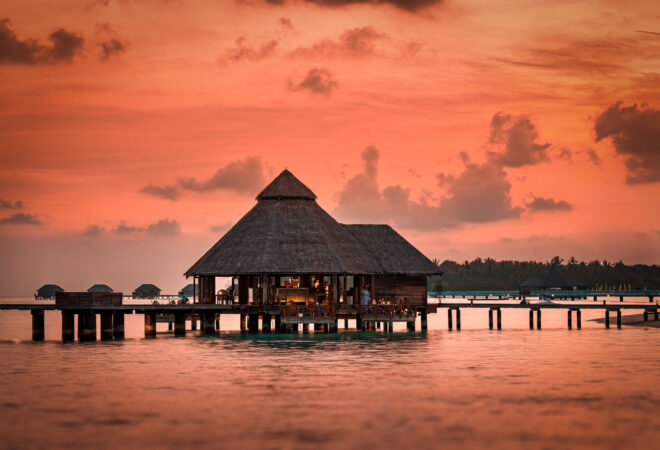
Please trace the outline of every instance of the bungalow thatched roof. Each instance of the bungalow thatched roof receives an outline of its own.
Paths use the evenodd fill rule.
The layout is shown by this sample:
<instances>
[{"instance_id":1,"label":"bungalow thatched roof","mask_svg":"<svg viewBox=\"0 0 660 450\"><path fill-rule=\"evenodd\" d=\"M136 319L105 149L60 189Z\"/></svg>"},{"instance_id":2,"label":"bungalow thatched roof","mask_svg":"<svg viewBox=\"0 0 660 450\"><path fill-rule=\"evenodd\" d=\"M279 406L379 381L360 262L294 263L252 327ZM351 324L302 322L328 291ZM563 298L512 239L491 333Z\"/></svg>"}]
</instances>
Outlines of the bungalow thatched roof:
<instances>
[{"instance_id":1,"label":"bungalow thatched roof","mask_svg":"<svg viewBox=\"0 0 660 450\"><path fill-rule=\"evenodd\" d=\"M370 274L388 272L392 268L394 273L439 273L438 269L427 259L393 230L387 226L378 226L367 233L351 231L351 227L340 224L316 203L316 195L286 169L257 196L257 204L184 274L188 276L200 276L211 275L220 276L267 273L276 274ZM379 245L371 240L381 236L386 240L387 249L375 248ZM362 240L355 237L363 233ZM379 261L384 257L386 262Z\"/></svg>"},{"instance_id":2,"label":"bungalow thatched roof","mask_svg":"<svg viewBox=\"0 0 660 450\"><path fill-rule=\"evenodd\" d=\"M380 269L378 273L397 274L441 274L442 272L436 265L388 225L372 225L352 224L343 226L364 246L364 252L371 256L378 265Z\"/></svg>"},{"instance_id":3,"label":"bungalow thatched roof","mask_svg":"<svg viewBox=\"0 0 660 450\"><path fill-rule=\"evenodd\" d=\"M64 289L58 285L54 284L45 284L37 290L38 295L44 297L49 297L53 296L57 292L64 292Z\"/></svg>"},{"instance_id":4,"label":"bungalow thatched roof","mask_svg":"<svg viewBox=\"0 0 660 450\"><path fill-rule=\"evenodd\" d=\"M114 292L113 289L106 284L94 284L94 285L90 287L87 291L88 292Z\"/></svg>"},{"instance_id":5,"label":"bungalow thatched roof","mask_svg":"<svg viewBox=\"0 0 660 450\"><path fill-rule=\"evenodd\" d=\"M141 294L156 295L160 294L161 290L161 289L156 286L157 285L145 283L136 288L133 292L134 296L136 294Z\"/></svg>"}]
</instances>

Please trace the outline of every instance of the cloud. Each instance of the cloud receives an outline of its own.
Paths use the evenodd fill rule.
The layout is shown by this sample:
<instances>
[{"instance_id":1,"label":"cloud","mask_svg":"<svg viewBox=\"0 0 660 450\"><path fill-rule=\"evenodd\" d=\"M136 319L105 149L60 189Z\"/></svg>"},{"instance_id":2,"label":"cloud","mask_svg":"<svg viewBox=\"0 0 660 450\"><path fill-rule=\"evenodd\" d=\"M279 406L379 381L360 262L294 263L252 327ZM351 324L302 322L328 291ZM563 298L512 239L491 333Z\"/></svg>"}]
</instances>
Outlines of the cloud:
<instances>
[{"instance_id":1,"label":"cloud","mask_svg":"<svg viewBox=\"0 0 660 450\"><path fill-rule=\"evenodd\" d=\"M596 135L595 141L598 142L607 138L611 138L615 151L624 157L624 163L628 171L625 182L630 185L645 183L651 183L660 181L660 110L649 108L639 107L635 104L629 107L623 107L621 101L610 107L596 118L594 128Z\"/></svg>"},{"instance_id":2,"label":"cloud","mask_svg":"<svg viewBox=\"0 0 660 450\"><path fill-rule=\"evenodd\" d=\"M16 213L9 217L0 218L0 224L19 225L43 225L44 222L39 219L37 215L24 213Z\"/></svg>"},{"instance_id":3,"label":"cloud","mask_svg":"<svg viewBox=\"0 0 660 450\"><path fill-rule=\"evenodd\" d=\"M568 211L572 210L572 205L564 200L556 200L552 198L537 197L533 195L533 199L525 205L533 212L550 211Z\"/></svg>"},{"instance_id":4,"label":"cloud","mask_svg":"<svg viewBox=\"0 0 660 450\"><path fill-rule=\"evenodd\" d=\"M179 223L175 220L162 219L157 222L152 224L147 227L146 231L149 235L162 237L173 236L181 234L181 228Z\"/></svg>"},{"instance_id":5,"label":"cloud","mask_svg":"<svg viewBox=\"0 0 660 450\"><path fill-rule=\"evenodd\" d=\"M55 64L65 62L71 62L76 54L82 49L84 39L80 36L72 32L67 31L62 28L58 29L50 34L49 39L52 45L46 46L41 44L37 39L29 38L21 41L10 26L11 21L7 18L0 20L0 21L0 64L22 64L26 65Z\"/></svg>"},{"instance_id":6,"label":"cloud","mask_svg":"<svg viewBox=\"0 0 660 450\"><path fill-rule=\"evenodd\" d=\"M586 154L590 162L591 162L596 165L600 165L601 161L601 159L594 149L590 148L586 150Z\"/></svg>"},{"instance_id":7,"label":"cloud","mask_svg":"<svg viewBox=\"0 0 660 450\"><path fill-rule=\"evenodd\" d=\"M11 201L0 199L0 208L5 209L21 209L23 206L23 202L19 200L20 201Z\"/></svg>"},{"instance_id":8,"label":"cloud","mask_svg":"<svg viewBox=\"0 0 660 450\"><path fill-rule=\"evenodd\" d=\"M359 4L384 5L391 5L397 8L412 12L416 12L433 5L443 3L443 0L298 0L303 2L328 7L335 7L335 8ZM282 5L293 2L287 0L265 0L267 3L275 5Z\"/></svg>"},{"instance_id":9,"label":"cloud","mask_svg":"<svg viewBox=\"0 0 660 450\"><path fill-rule=\"evenodd\" d=\"M337 88L338 84L329 70L325 68L311 68L302 80L296 82L289 78L288 85L288 90L295 91L307 90L314 94L324 95L328 96Z\"/></svg>"},{"instance_id":10,"label":"cloud","mask_svg":"<svg viewBox=\"0 0 660 450\"><path fill-rule=\"evenodd\" d=\"M226 50L223 57L219 58L219 62L222 66L232 62L239 62L244 60L251 61L257 61L268 57L272 55L278 45L278 40L272 39L257 45L250 42L244 35L235 40L235 46Z\"/></svg>"},{"instance_id":11,"label":"cloud","mask_svg":"<svg viewBox=\"0 0 660 450\"><path fill-rule=\"evenodd\" d=\"M335 40L327 39L323 39L315 43L308 47L299 47L290 54L292 55L343 55L345 54L357 56L368 54L375 53L376 49L376 42L390 38L385 34L377 31L371 26L359 27L346 30Z\"/></svg>"},{"instance_id":12,"label":"cloud","mask_svg":"<svg viewBox=\"0 0 660 450\"><path fill-rule=\"evenodd\" d=\"M112 38L106 41L102 42L98 44L101 49L100 60L106 60L111 57L118 55L126 51L126 47L123 42L116 38Z\"/></svg>"},{"instance_id":13,"label":"cloud","mask_svg":"<svg viewBox=\"0 0 660 450\"><path fill-rule=\"evenodd\" d=\"M280 17L277 22L283 28L291 30L294 29L294 26L291 20L287 18L283 17Z\"/></svg>"},{"instance_id":14,"label":"cloud","mask_svg":"<svg viewBox=\"0 0 660 450\"><path fill-rule=\"evenodd\" d=\"M130 226L126 224L126 221L121 221L116 228L115 228L110 231L116 234L126 236L128 235L145 234L157 237L167 237L181 234L181 229L180 224L175 220L163 219L144 227ZM88 228L88 230L95 229L92 231L99 231L97 226L93 225Z\"/></svg>"},{"instance_id":15,"label":"cloud","mask_svg":"<svg viewBox=\"0 0 660 450\"><path fill-rule=\"evenodd\" d=\"M440 174L438 177L447 188L447 195L431 205L424 199L417 201L411 200L409 190L398 185L388 186L381 190L377 178L379 152L375 147L369 146L361 154L364 166L363 171L349 179L343 190L337 194L338 205L334 213L341 217L350 221L382 221L391 222L400 227L421 230L433 230L459 227L466 223L485 223L520 217L522 208L512 206L510 194L511 186L501 166L491 162L483 164L472 163L464 156L465 168L457 177Z\"/></svg>"},{"instance_id":16,"label":"cloud","mask_svg":"<svg viewBox=\"0 0 660 450\"><path fill-rule=\"evenodd\" d=\"M169 200L176 201L184 190L204 192L223 189L245 194L252 194L265 184L265 172L261 158L256 156L252 156L245 159L231 162L217 170L213 176L204 180L199 180L193 177L178 179L176 183L172 185L158 186L151 184L144 187L140 192Z\"/></svg>"},{"instance_id":17,"label":"cloud","mask_svg":"<svg viewBox=\"0 0 660 450\"><path fill-rule=\"evenodd\" d=\"M526 114L515 116L498 112L491 118L489 143L496 151L489 152L490 158L506 167L520 167L526 165L532 165L548 159L547 150L551 145L547 143L541 144L536 142L538 135L536 127Z\"/></svg>"},{"instance_id":18,"label":"cloud","mask_svg":"<svg viewBox=\"0 0 660 450\"><path fill-rule=\"evenodd\" d=\"M143 188L140 192L144 193L165 199L175 201L179 198L180 194L180 189L174 185L158 186L150 184Z\"/></svg>"},{"instance_id":19,"label":"cloud","mask_svg":"<svg viewBox=\"0 0 660 450\"><path fill-rule=\"evenodd\" d=\"M105 228L99 225L94 224L89 226L82 233L83 236L90 237L97 237L102 236L105 232Z\"/></svg>"}]
</instances>

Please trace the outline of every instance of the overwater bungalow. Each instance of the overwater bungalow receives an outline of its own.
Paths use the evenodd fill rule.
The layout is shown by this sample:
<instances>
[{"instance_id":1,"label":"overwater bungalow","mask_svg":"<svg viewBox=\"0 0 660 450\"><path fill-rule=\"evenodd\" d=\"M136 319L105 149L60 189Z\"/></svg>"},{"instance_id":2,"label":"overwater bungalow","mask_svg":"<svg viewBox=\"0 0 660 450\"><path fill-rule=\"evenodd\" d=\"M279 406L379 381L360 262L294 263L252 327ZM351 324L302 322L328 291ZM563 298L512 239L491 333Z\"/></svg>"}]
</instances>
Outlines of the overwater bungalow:
<instances>
[{"instance_id":1,"label":"overwater bungalow","mask_svg":"<svg viewBox=\"0 0 660 450\"><path fill-rule=\"evenodd\" d=\"M46 300L51 300L55 298L57 292L64 292L64 289L58 285L54 284L45 284L36 291L35 295L35 299Z\"/></svg>"},{"instance_id":2,"label":"overwater bungalow","mask_svg":"<svg viewBox=\"0 0 660 450\"><path fill-rule=\"evenodd\" d=\"M177 293L179 294L177 295L181 296L185 295L186 297L193 298L195 295L195 290L196 292L195 286L193 283L189 283Z\"/></svg>"},{"instance_id":3,"label":"overwater bungalow","mask_svg":"<svg viewBox=\"0 0 660 450\"><path fill-rule=\"evenodd\" d=\"M114 292L112 288L106 284L94 284L89 289L88 287L87 292L92 293L107 293Z\"/></svg>"},{"instance_id":4,"label":"overwater bungalow","mask_svg":"<svg viewBox=\"0 0 660 450\"><path fill-rule=\"evenodd\" d=\"M161 292L160 288L153 284L142 284L132 292L132 297L136 299L151 299L159 297Z\"/></svg>"},{"instance_id":5,"label":"overwater bungalow","mask_svg":"<svg viewBox=\"0 0 660 450\"><path fill-rule=\"evenodd\" d=\"M530 278L521 283L519 290L520 294L529 295L531 291L572 290L582 290L587 289L587 283L583 281L562 276L559 272L558 268L556 264L552 264L544 278Z\"/></svg>"},{"instance_id":6,"label":"overwater bungalow","mask_svg":"<svg viewBox=\"0 0 660 450\"><path fill-rule=\"evenodd\" d=\"M186 277L192 276L199 287L194 301L202 303L216 303L215 277L231 277L238 304L269 305L299 305L298 315L319 313L316 305L342 306L342 314L353 317L360 312L357 305L405 305L405 314L427 313L427 277L441 273L438 267L388 225L352 225L340 224L318 205L315 194L289 171L284 169L257 197L257 204L241 219L185 273ZM341 312L336 308L325 308L325 312L337 316Z\"/></svg>"}]
</instances>

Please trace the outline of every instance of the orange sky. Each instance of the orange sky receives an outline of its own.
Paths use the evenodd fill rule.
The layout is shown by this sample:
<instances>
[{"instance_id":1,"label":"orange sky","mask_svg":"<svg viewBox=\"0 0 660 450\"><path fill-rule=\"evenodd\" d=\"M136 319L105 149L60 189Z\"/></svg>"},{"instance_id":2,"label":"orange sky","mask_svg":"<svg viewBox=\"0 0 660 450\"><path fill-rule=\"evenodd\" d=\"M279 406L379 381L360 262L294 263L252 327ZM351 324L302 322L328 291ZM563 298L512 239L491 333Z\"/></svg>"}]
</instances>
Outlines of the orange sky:
<instances>
[{"instance_id":1,"label":"orange sky","mask_svg":"<svg viewBox=\"0 0 660 450\"><path fill-rule=\"evenodd\" d=\"M388 222L431 258L461 260L478 257L546 260L553 256L660 263L660 8L655 1L520 1L288 0L276 1L110 0L0 1L0 116L0 295L27 295L46 281L74 290L102 281L127 292L141 282L153 282L171 293L185 283L181 274L251 206L258 190L286 166L318 195L320 204L342 222Z\"/></svg>"}]
</instances>

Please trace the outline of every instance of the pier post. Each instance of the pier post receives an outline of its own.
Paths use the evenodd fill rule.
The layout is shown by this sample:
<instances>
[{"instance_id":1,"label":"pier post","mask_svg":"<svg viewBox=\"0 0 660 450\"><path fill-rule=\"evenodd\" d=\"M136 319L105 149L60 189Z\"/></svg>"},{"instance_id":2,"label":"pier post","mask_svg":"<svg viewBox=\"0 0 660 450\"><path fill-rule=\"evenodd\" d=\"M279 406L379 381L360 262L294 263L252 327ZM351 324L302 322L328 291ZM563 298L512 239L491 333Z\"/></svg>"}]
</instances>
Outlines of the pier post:
<instances>
[{"instance_id":1,"label":"pier post","mask_svg":"<svg viewBox=\"0 0 660 450\"><path fill-rule=\"evenodd\" d=\"M448 308L448 329L451 331L453 328L453 323L452 325L453 317L451 308Z\"/></svg>"},{"instance_id":2,"label":"pier post","mask_svg":"<svg viewBox=\"0 0 660 450\"><path fill-rule=\"evenodd\" d=\"M660 320L659 319L658 309L655 309L654 314L654 320L656 321Z\"/></svg>"},{"instance_id":3,"label":"pier post","mask_svg":"<svg viewBox=\"0 0 660 450\"><path fill-rule=\"evenodd\" d=\"M605 326L608 330L610 328L610 324L609 311L607 308L605 311Z\"/></svg>"},{"instance_id":4,"label":"pier post","mask_svg":"<svg viewBox=\"0 0 660 450\"><path fill-rule=\"evenodd\" d=\"M493 308L490 308L489 311L489 329L492 330L493 330Z\"/></svg>"},{"instance_id":5,"label":"pier post","mask_svg":"<svg viewBox=\"0 0 660 450\"><path fill-rule=\"evenodd\" d=\"M334 333L338 333L339 325L338 319L339 318L335 317L332 327L332 332Z\"/></svg>"},{"instance_id":6,"label":"pier post","mask_svg":"<svg viewBox=\"0 0 660 450\"><path fill-rule=\"evenodd\" d=\"M79 341L96 341L96 314L92 311L79 312Z\"/></svg>"},{"instance_id":7,"label":"pier post","mask_svg":"<svg viewBox=\"0 0 660 450\"><path fill-rule=\"evenodd\" d=\"M202 333L210 335L215 334L215 325L214 321L215 317L215 313L213 312L205 311L201 313L201 327Z\"/></svg>"},{"instance_id":8,"label":"pier post","mask_svg":"<svg viewBox=\"0 0 660 450\"><path fill-rule=\"evenodd\" d=\"M531 307L529 310L529 326L530 330L534 329L533 317L533 313L534 311Z\"/></svg>"},{"instance_id":9,"label":"pier post","mask_svg":"<svg viewBox=\"0 0 660 450\"><path fill-rule=\"evenodd\" d=\"M617 328L620 329L621 329L622 325L622 315L621 310L620 308L616 310L617 316Z\"/></svg>"},{"instance_id":10,"label":"pier post","mask_svg":"<svg viewBox=\"0 0 660 450\"><path fill-rule=\"evenodd\" d=\"M215 330L218 331L220 330L220 314L215 314Z\"/></svg>"},{"instance_id":11,"label":"pier post","mask_svg":"<svg viewBox=\"0 0 660 450\"><path fill-rule=\"evenodd\" d=\"M262 332L266 333L270 333L271 331L271 315L269 314L266 314L262 315Z\"/></svg>"},{"instance_id":12,"label":"pier post","mask_svg":"<svg viewBox=\"0 0 660 450\"><path fill-rule=\"evenodd\" d=\"M74 331L74 324L75 318L73 313L68 311L62 310L62 342L69 342L73 341L75 336Z\"/></svg>"},{"instance_id":13,"label":"pier post","mask_svg":"<svg viewBox=\"0 0 660 450\"><path fill-rule=\"evenodd\" d=\"M144 312L144 329L146 338L156 338L156 314L153 312Z\"/></svg>"},{"instance_id":14,"label":"pier post","mask_svg":"<svg viewBox=\"0 0 660 450\"><path fill-rule=\"evenodd\" d=\"M360 330L362 329L361 320L361 315L360 313L356 313L356 329Z\"/></svg>"},{"instance_id":15,"label":"pier post","mask_svg":"<svg viewBox=\"0 0 660 450\"><path fill-rule=\"evenodd\" d=\"M387 333L388 331L388 322L383 322L383 333Z\"/></svg>"},{"instance_id":16,"label":"pier post","mask_svg":"<svg viewBox=\"0 0 660 450\"><path fill-rule=\"evenodd\" d=\"M461 330L461 320L460 309L458 308L454 311L456 311L456 330L459 331Z\"/></svg>"},{"instance_id":17,"label":"pier post","mask_svg":"<svg viewBox=\"0 0 660 450\"><path fill-rule=\"evenodd\" d=\"M501 319L501 312L500 308L497 308L497 328L498 330L502 330Z\"/></svg>"},{"instance_id":18,"label":"pier post","mask_svg":"<svg viewBox=\"0 0 660 450\"><path fill-rule=\"evenodd\" d=\"M649 302L651 302L652 304L653 300L653 296L649 296Z\"/></svg>"},{"instance_id":19,"label":"pier post","mask_svg":"<svg viewBox=\"0 0 660 450\"><path fill-rule=\"evenodd\" d=\"M344 329L348 329L349 327L349 322L347 318L345 318L344 321Z\"/></svg>"},{"instance_id":20,"label":"pier post","mask_svg":"<svg viewBox=\"0 0 660 450\"><path fill-rule=\"evenodd\" d=\"M174 312L174 336L186 336L185 321L185 312Z\"/></svg>"},{"instance_id":21,"label":"pier post","mask_svg":"<svg viewBox=\"0 0 660 450\"><path fill-rule=\"evenodd\" d=\"M281 316L280 314L276 314L274 319L275 331L278 333L282 332Z\"/></svg>"},{"instance_id":22,"label":"pier post","mask_svg":"<svg viewBox=\"0 0 660 450\"><path fill-rule=\"evenodd\" d=\"M648 321L648 311L646 310L644 310L643 317L643 321Z\"/></svg>"},{"instance_id":23,"label":"pier post","mask_svg":"<svg viewBox=\"0 0 660 450\"><path fill-rule=\"evenodd\" d=\"M407 322L408 326L408 331L413 332L415 332L415 321L414 319Z\"/></svg>"},{"instance_id":24,"label":"pier post","mask_svg":"<svg viewBox=\"0 0 660 450\"><path fill-rule=\"evenodd\" d=\"M315 332L319 332L324 331L324 329L323 324L317 323L315 323L314 326L314 330Z\"/></svg>"},{"instance_id":25,"label":"pier post","mask_svg":"<svg viewBox=\"0 0 660 450\"><path fill-rule=\"evenodd\" d=\"M581 330L581 310L579 309L577 309L576 313L577 325L577 329L580 330Z\"/></svg>"},{"instance_id":26,"label":"pier post","mask_svg":"<svg viewBox=\"0 0 660 450\"><path fill-rule=\"evenodd\" d=\"M246 316L245 314L240 314L239 321L240 326L240 330L241 332L245 332L247 331ZM279 331L278 327L277 326L277 319L276 321L276 330Z\"/></svg>"},{"instance_id":27,"label":"pier post","mask_svg":"<svg viewBox=\"0 0 660 450\"><path fill-rule=\"evenodd\" d=\"M394 323L391 319L389 322L389 333L393 333L394 329L393 331L393 325Z\"/></svg>"},{"instance_id":28,"label":"pier post","mask_svg":"<svg viewBox=\"0 0 660 450\"><path fill-rule=\"evenodd\" d=\"M45 337L45 319L44 310L31 310L32 320L32 341L43 341Z\"/></svg>"},{"instance_id":29,"label":"pier post","mask_svg":"<svg viewBox=\"0 0 660 450\"><path fill-rule=\"evenodd\" d=\"M194 313L192 314L191 315L191 331L196 331L197 329L197 320Z\"/></svg>"},{"instance_id":30,"label":"pier post","mask_svg":"<svg viewBox=\"0 0 660 450\"><path fill-rule=\"evenodd\" d=\"M572 328L572 310L570 309L568 309L568 329L571 330Z\"/></svg>"},{"instance_id":31,"label":"pier post","mask_svg":"<svg viewBox=\"0 0 660 450\"><path fill-rule=\"evenodd\" d=\"M421 330L423 331L427 331L428 329L428 320L427 313L426 311L422 311L421 314Z\"/></svg>"},{"instance_id":32,"label":"pier post","mask_svg":"<svg viewBox=\"0 0 660 450\"><path fill-rule=\"evenodd\" d=\"M124 311L115 311L113 314L113 338L116 340L120 340L124 339L125 335L124 326Z\"/></svg>"},{"instance_id":33,"label":"pier post","mask_svg":"<svg viewBox=\"0 0 660 450\"><path fill-rule=\"evenodd\" d=\"M302 328L303 334L309 334L309 323L303 323Z\"/></svg>"},{"instance_id":34,"label":"pier post","mask_svg":"<svg viewBox=\"0 0 660 450\"><path fill-rule=\"evenodd\" d=\"M623 302L624 300L624 296L620 296L620 302Z\"/></svg>"},{"instance_id":35,"label":"pier post","mask_svg":"<svg viewBox=\"0 0 660 450\"><path fill-rule=\"evenodd\" d=\"M169 314L168 316L168 331L172 331L173 329L173 324L172 320L170 320Z\"/></svg>"},{"instance_id":36,"label":"pier post","mask_svg":"<svg viewBox=\"0 0 660 450\"><path fill-rule=\"evenodd\" d=\"M595 294L593 297L593 301L597 301L597 297Z\"/></svg>"},{"instance_id":37,"label":"pier post","mask_svg":"<svg viewBox=\"0 0 660 450\"><path fill-rule=\"evenodd\" d=\"M101 318L101 340L112 340L114 335L113 322L113 317L112 312L104 312L100 314Z\"/></svg>"},{"instance_id":38,"label":"pier post","mask_svg":"<svg viewBox=\"0 0 660 450\"><path fill-rule=\"evenodd\" d=\"M537 309L537 330L541 330L541 309Z\"/></svg>"}]
</instances>

